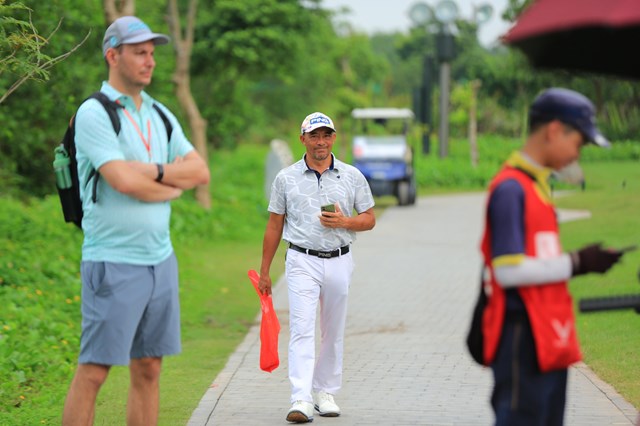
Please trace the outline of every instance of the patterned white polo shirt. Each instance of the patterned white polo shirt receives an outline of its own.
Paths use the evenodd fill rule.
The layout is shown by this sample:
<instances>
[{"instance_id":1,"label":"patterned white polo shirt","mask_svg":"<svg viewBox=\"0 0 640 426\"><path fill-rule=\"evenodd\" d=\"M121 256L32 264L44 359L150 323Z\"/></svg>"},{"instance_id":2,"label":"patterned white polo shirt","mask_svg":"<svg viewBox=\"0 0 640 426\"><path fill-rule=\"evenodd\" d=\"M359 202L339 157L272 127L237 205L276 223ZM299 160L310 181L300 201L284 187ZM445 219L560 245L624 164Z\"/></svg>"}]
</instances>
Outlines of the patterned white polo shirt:
<instances>
[{"instance_id":1,"label":"patterned white polo shirt","mask_svg":"<svg viewBox=\"0 0 640 426\"><path fill-rule=\"evenodd\" d=\"M283 235L283 240L304 248L322 251L331 251L350 244L356 239L356 232L341 228L335 229L322 226L319 217L321 213L320 209L322 205L338 203L341 210L345 216L352 216L354 209L358 214L367 210L375 205L369 185L362 173L354 167L336 159L332 154L332 166L320 175L308 167L304 158L290 166L281 170L274 179L268 211L277 214L286 214Z\"/></svg>"}]
</instances>

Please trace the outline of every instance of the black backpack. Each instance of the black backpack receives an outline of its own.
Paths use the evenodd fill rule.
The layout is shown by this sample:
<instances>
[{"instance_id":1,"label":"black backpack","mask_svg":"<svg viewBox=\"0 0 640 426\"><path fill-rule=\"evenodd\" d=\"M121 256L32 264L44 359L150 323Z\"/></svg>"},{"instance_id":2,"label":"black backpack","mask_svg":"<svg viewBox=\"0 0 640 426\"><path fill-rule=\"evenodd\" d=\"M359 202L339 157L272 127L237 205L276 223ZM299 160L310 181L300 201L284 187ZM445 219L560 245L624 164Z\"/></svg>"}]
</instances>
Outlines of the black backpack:
<instances>
[{"instance_id":1,"label":"black backpack","mask_svg":"<svg viewBox=\"0 0 640 426\"><path fill-rule=\"evenodd\" d=\"M75 114L71 120L59 146L55 148L53 165L56 179L56 184L64 216L65 222L71 222L81 228L83 214L76 157L75 134ZM96 99L102 104L108 114L115 133L118 135L121 129L121 125L117 111L123 106L111 100L102 92L95 92L86 99ZM92 169L84 186L86 187L92 179L92 202L97 203L97 186L100 175L98 171ZM161 118L166 128L168 142L171 138L173 128L168 118L158 105L154 103L153 107Z\"/></svg>"}]
</instances>

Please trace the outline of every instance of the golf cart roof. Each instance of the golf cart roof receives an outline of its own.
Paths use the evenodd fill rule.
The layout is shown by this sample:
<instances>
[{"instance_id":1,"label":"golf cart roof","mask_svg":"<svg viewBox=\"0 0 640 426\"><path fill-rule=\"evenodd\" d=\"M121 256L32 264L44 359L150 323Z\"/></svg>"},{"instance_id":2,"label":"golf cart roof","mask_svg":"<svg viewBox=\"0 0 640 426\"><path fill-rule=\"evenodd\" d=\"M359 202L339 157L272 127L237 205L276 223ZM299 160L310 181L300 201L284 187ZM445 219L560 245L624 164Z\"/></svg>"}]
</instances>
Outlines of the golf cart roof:
<instances>
[{"instance_id":1,"label":"golf cart roof","mask_svg":"<svg viewBox=\"0 0 640 426\"><path fill-rule=\"evenodd\" d=\"M414 113L409 109L405 108L355 108L351 114L354 119L414 119Z\"/></svg>"}]
</instances>

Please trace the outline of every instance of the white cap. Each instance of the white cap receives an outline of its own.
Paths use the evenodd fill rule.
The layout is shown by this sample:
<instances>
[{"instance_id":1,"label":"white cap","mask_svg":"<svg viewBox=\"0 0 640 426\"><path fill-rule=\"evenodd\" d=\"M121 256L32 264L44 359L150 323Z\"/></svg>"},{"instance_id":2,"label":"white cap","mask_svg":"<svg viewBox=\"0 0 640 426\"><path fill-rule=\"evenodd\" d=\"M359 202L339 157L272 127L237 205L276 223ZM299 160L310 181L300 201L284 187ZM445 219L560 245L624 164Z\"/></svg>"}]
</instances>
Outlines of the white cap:
<instances>
[{"instance_id":1,"label":"white cap","mask_svg":"<svg viewBox=\"0 0 640 426\"><path fill-rule=\"evenodd\" d=\"M301 125L301 134L307 133L312 131L318 128L325 127L329 128L335 132L336 131L332 120L326 115L320 112L315 112L308 115L303 121Z\"/></svg>"}]
</instances>

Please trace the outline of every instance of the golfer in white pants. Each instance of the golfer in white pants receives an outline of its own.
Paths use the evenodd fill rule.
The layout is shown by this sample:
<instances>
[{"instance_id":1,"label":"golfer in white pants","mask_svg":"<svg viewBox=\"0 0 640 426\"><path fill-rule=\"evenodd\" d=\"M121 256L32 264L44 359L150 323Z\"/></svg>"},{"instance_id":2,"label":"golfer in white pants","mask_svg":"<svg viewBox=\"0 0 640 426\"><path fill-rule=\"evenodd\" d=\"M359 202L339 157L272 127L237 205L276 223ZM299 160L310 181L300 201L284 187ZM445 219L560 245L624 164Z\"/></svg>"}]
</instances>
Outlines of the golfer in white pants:
<instances>
[{"instance_id":1,"label":"golfer in white pants","mask_svg":"<svg viewBox=\"0 0 640 426\"><path fill-rule=\"evenodd\" d=\"M272 185L269 207L270 216L264 236L259 288L264 293L271 293L270 267L281 239L287 241L286 268L290 317L289 370L292 391L291 406L285 420L294 423L305 423L313 420L314 408L322 416L340 416L340 410L333 397L341 387L344 332L347 312L347 297L354 266L351 251L356 232L370 230L375 226L374 203L369 185L359 170L336 159L331 151L336 138L336 131L332 120L324 114L317 112L306 117L302 124L300 140L307 149L301 160L279 172ZM320 306L321 345L317 360L315 354L315 325L318 302Z\"/></svg>"}]
</instances>

